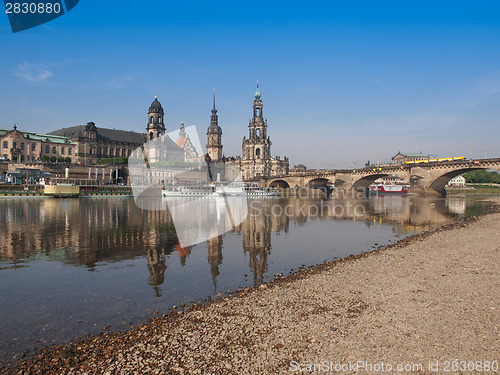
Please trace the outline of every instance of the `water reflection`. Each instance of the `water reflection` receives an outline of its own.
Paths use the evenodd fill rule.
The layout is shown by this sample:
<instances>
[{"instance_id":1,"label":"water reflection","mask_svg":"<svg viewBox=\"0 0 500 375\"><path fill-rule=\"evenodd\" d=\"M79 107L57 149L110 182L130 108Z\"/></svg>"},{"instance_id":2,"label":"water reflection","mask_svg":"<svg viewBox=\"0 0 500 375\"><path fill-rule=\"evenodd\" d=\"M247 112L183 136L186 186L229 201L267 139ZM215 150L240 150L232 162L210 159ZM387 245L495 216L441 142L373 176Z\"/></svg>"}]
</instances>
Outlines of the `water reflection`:
<instances>
[{"instance_id":1,"label":"water reflection","mask_svg":"<svg viewBox=\"0 0 500 375\"><path fill-rule=\"evenodd\" d=\"M247 219L236 225L232 224L224 235L216 235L204 242L188 247L181 247L169 210L141 210L130 197L106 197L61 200L41 198L0 199L0 329L0 360L33 345L49 344L99 330L102 326L127 327L129 323L143 320L155 310L164 311L180 301L188 302L231 289L261 284L277 273L284 273L303 264L308 265L366 250L375 243L388 243L395 236L425 230L452 222L457 216L467 214L477 215L482 208L478 202L461 198L436 199L385 197L355 200L328 200L292 198L249 200ZM201 234L210 232L200 227Z\"/></svg>"},{"instance_id":2,"label":"water reflection","mask_svg":"<svg viewBox=\"0 0 500 375\"><path fill-rule=\"evenodd\" d=\"M13 199L0 201L0 225L2 229L0 240L0 259L5 267L26 263L42 254L51 260L86 266L91 270L100 262L118 261L143 256L147 258L150 283L159 295L158 286L163 284L167 257L173 253L177 255L181 265L185 266L192 247L180 247L169 209L153 210L141 210L129 198L108 198L104 199L79 199L67 200L45 199ZM364 222L369 226L376 224L390 224L395 233L402 234L409 231L421 231L453 222L456 215L465 215L467 204L466 198L457 197L442 199L389 197L383 196L369 199L353 200L328 200L291 198L250 200L248 206L248 216L241 224L232 227L232 232L242 236L242 249L244 254L248 255L250 271L254 274L254 283L260 283L267 268L267 258L271 251L271 233L288 233L290 222L300 226L310 221L321 220L344 220ZM220 273L219 267L223 261L223 235L216 235L206 242L209 265L214 284ZM187 233L193 228L185 227Z\"/></svg>"}]
</instances>

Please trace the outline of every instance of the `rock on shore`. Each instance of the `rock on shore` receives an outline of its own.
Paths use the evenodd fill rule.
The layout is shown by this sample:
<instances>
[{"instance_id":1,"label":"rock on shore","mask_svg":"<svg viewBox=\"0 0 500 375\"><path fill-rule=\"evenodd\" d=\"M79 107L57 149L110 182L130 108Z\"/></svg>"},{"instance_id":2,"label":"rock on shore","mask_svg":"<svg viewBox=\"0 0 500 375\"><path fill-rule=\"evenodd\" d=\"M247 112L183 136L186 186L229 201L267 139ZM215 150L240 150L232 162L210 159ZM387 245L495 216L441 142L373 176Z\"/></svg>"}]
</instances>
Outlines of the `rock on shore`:
<instances>
[{"instance_id":1,"label":"rock on shore","mask_svg":"<svg viewBox=\"0 0 500 375\"><path fill-rule=\"evenodd\" d=\"M455 225L452 230L438 230L428 235L418 236L369 254L319 266L259 288L248 290L206 305L198 305L186 312L179 310L155 319L150 323L123 333L104 333L67 346L42 350L38 357L20 364L13 373L52 374L274 374L307 373L309 369L327 369L343 373L354 373L353 364L366 366L355 368L359 373L382 366L410 365L402 373L459 373L451 367L454 360L486 363L500 360L500 214L493 213L468 224ZM429 367L438 364L438 372ZM444 370L449 360L449 371Z\"/></svg>"}]
</instances>

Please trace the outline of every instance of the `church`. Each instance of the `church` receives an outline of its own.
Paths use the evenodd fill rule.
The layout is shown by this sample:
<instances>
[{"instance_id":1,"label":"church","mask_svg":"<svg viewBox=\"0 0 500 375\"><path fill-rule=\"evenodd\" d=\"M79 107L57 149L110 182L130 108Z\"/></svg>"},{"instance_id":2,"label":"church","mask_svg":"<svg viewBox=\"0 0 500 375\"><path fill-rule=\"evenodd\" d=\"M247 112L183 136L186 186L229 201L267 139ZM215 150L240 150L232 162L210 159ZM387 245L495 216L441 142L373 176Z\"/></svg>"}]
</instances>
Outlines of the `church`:
<instances>
[{"instance_id":1,"label":"church","mask_svg":"<svg viewBox=\"0 0 500 375\"><path fill-rule=\"evenodd\" d=\"M172 140L166 132L164 109L156 96L148 111L148 119L145 133L112 129L100 128L94 122L61 129L49 133L53 136L65 137L74 146L73 161L84 165L91 165L100 163L121 162L116 158L141 157L133 154L134 150L139 150L148 142L148 158L150 163L155 163L167 161L172 165L191 169L199 169L203 150L197 150L186 131L182 122L178 134ZM249 135L243 137L242 150L242 156L230 157L225 157L223 153L222 136L223 132L219 125L214 92L213 103L210 119L210 124L206 133L207 138L206 151L215 168L230 170L233 176L235 170L241 171L244 180L253 180L258 178L285 175L289 173L289 162L287 156L283 159L271 157L271 147L272 143L268 134L268 124L263 115L263 104L257 81L257 90L254 96L253 105L253 115L249 123Z\"/></svg>"},{"instance_id":2,"label":"church","mask_svg":"<svg viewBox=\"0 0 500 375\"><path fill-rule=\"evenodd\" d=\"M211 123L207 131L207 152L210 156L212 161L225 163L227 165L236 166L240 168L244 181L256 179L262 177L279 176L288 174L289 170L289 161L287 157L283 159L271 157L271 140L267 133L268 127L267 119L264 119L263 112L263 104L257 81L257 89L254 97L253 106L253 116L249 123L249 133L248 138L244 135L242 145L242 157L224 157L222 153L222 130L218 123L217 111L215 105L215 93L211 119Z\"/></svg>"}]
</instances>

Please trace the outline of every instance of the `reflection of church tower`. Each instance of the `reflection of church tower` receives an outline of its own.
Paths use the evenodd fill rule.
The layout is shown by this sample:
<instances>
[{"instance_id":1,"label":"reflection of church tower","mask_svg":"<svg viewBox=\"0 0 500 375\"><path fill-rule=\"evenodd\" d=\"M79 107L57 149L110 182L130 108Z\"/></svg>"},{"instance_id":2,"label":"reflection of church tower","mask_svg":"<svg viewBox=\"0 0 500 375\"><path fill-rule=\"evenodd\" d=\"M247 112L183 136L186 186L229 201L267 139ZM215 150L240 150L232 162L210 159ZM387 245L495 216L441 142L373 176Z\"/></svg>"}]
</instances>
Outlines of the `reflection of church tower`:
<instances>
[{"instance_id":1,"label":"reflection of church tower","mask_svg":"<svg viewBox=\"0 0 500 375\"><path fill-rule=\"evenodd\" d=\"M218 124L218 118L217 111L215 105L215 91L214 89L213 106L211 118L211 123L207 130L207 152L210 156L211 160L215 162L222 160L222 130Z\"/></svg>"},{"instance_id":2,"label":"reflection of church tower","mask_svg":"<svg viewBox=\"0 0 500 375\"><path fill-rule=\"evenodd\" d=\"M157 99L157 97L155 94L155 99L152 103L149 109L148 115L147 136L147 140L149 141L159 137L165 134L164 115L164 111L160 103Z\"/></svg>"},{"instance_id":3,"label":"reflection of church tower","mask_svg":"<svg viewBox=\"0 0 500 375\"><path fill-rule=\"evenodd\" d=\"M211 267L211 272L213 283L216 288L216 279L219 274L218 266L222 263L222 246L223 240L221 235L209 239L207 242L208 246L208 262Z\"/></svg>"},{"instance_id":4,"label":"reflection of church tower","mask_svg":"<svg viewBox=\"0 0 500 375\"><path fill-rule=\"evenodd\" d=\"M159 249L149 248L147 252L148 267L150 275L149 280L149 284L152 285L155 290L156 296L158 299L161 295L158 286L164 284L164 274L166 267L165 262L166 258L164 249L161 250L161 254Z\"/></svg>"},{"instance_id":5,"label":"reflection of church tower","mask_svg":"<svg viewBox=\"0 0 500 375\"><path fill-rule=\"evenodd\" d=\"M257 285L263 283L263 276L267 270L267 258L270 252L271 244L271 221L269 216L263 215L248 215L246 220L242 223L243 243L244 253L249 252L250 256L249 259L250 267L254 275L254 284Z\"/></svg>"}]
</instances>

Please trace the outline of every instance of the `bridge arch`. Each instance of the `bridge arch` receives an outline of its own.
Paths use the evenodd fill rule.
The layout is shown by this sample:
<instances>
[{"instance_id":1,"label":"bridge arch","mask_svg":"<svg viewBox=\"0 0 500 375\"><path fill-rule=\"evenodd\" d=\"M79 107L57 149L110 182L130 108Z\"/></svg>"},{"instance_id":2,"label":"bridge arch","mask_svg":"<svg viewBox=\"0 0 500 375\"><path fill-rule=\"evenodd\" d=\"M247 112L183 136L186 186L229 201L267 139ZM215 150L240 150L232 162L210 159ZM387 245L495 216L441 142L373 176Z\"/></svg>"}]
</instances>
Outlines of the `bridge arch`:
<instances>
[{"instance_id":1,"label":"bridge arch","mask_svg":"<svg viewBox=\"0 0 500 375\"><path fill-rule=\"evenodd\" d=\"M290 186L288 182L284 180L280 179L276 179L278 180L273 180L269 185L269 187L289 188L290 188Z\"/></svg>"},{"instance_id":2,"label":"bridge arch","mask_svg":"<svg viewBox=\"0 0 500 375\"><path fill-rule=\"evenodd\" d=\"M429 190L432 190L444 196L446 195L445 185L453 178L467 172L477 170L484 170L488 168L480 168L474 167L476 168L464 168L450 171L443 174L438 177L432 181L429 187Z\"/></svg>"},{"instance_id":3,"label":"bridge arch","mask_svg":"<svg viewBox=\"0 0 500 375\"><path fill-rule=\"evenodd\" d=\"M314 178L308 181L305 185L306 188L315 189L317 189L322 191L328 196L330 195L331 191L332 182L327 178L321 177L317 177L319 178Z\"/></svg>"},{"instance_id":4,"label":"bridge arch","mask_svg":"<svg viewBox=\"0 0 500 375\"><path fill-rule=\"evenodd\" d=\"M315 178L310 180L306 183L306 187L309 188L319 189L327 187L329 185L331 185L331 181L329 179L321 177L317 178Z\"/></svg>"},{"instance_id":5,"label":"bridge arch","mask_svg":"<svg viewBox=\"0 0 500 375\"><path fill-rule=\"evenodd\" d=\"M380 178L387 176L389 176L389 174L385 173L376 173L378 174L373 174L365 176L359 179L352 185L352 189L356 191L367 191L369 187L370 184L374 183L374 181Z\"/></svg>"}]
</instances>

